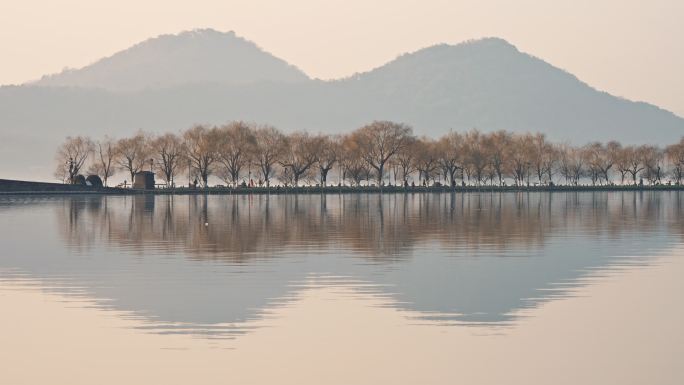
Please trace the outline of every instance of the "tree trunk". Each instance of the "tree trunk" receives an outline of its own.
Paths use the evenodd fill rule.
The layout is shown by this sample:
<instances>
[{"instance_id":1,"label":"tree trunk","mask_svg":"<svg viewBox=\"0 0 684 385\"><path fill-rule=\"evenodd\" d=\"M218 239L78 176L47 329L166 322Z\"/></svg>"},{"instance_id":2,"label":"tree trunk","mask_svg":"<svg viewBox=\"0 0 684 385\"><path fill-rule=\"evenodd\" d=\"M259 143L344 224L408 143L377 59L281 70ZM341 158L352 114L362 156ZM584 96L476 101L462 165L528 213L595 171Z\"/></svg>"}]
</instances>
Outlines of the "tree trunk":
<instances>
[{"instance_id":1,"label":"tree trunk","mask_svg":"<svg viewBox=\"0 0 684 385\"><path fill-rule=\"evenodd\" d=\"M384 172L384 163L381 163L378 168L378 186L381 186Z\"/></svg>"}]
</instances>

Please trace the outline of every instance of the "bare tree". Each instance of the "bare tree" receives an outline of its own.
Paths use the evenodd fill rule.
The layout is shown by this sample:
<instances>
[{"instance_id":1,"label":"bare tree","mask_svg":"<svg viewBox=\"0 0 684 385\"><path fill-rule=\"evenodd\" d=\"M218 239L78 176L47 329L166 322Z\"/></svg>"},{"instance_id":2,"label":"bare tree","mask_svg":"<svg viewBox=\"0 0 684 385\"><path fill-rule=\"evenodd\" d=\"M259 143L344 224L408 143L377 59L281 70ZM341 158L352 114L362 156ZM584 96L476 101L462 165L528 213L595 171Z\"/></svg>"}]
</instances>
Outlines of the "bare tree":
<instances>
[{"instance_id":1,"label":"bare tree","mask_svg":"<svg viewBox=\"0 0 684 385\"><path fill-rule=\"evenodd\" d=\"M514 177L515 184L520 186L526 183L529 185L529 178L532 162L530 156L533 151L534 144L533 143L533 137L528 134L523 135L518 135L513 138L513 142L508 156L511 161L511 165Z\"/></svg>"},{"instance_id":2,"label":"bare tree","mask_svg":"<svg viewBox=\"0 0 684 385\"><path fill-rule=\"evenodd\" d=\"M667 147L665 151L668 161L672 164L673 168L672 173L676 183L681 184L684 177L684 136L679 143L674 144Z\"/></svg>"},{"instance_id":3,"label":"bare tree","mask_svg":"<svg viewBox=\"0 0 684 385\"><path fill-rule=\"evenodd\" d=\"M242 169L250 163L251 157L255 152L256 144L256 139L252 126L242 121L236 121L219 128L219 139L217 148L218 154L218 161L222 167L219 174L224 181L232 183L233 187L237 186Z\"/></svg>"},{"instance_id":4,"label":"bare tree","mask_svg":"<svg viewBox=\"0 0 684 385\"><path fill-rule=\"evenodd\" d=\"M538 179L540 185L544 183L546 177L546 182L552 182L552 176L554 171L554 167L557 159L557 153L555 147L549 142L547 140L545 134L538 133L532 137L533 147L532 145L531 160L532 166Z\"/></svg>"},{"instance_id":5,"label":"bare tree","mask_svg":"<svg viewBox=\"0 0 684 385\"><path fill-rule=\"evenodd\" d=\"M607 184L610 184L610 171L617 161L622 146L616 141L612 141L604 145L598 142L593 143L587 146L586 149L587 162L590 168L593 184L597 180L600 182L602 178Z\"/></svg>"},{"instance_id":6,"label":"bare tree","mask_svg":"<svg viewBox=\"0 0 684 385\"><path fill-rule=\"evenodd\" d=\"M509 166L507 158L510 152L506 150L512 146L512 135L504 130L500 130L486 136L485 142L490 151L491 166L498 179L498 183L501 187L505 175L508 171Z\"/></svg>"},{"instance_id":7,"label":"bare tree","mask_svg":"<svg viewBox=\"0 0 684 385\"><path fill-rule=\"evenodd\" d=\"M624 185L626 177L629 172L629 153L634 151L634 148L632 146L622 147L618 153L616 160L615 166L616 170L620 173L621 184Z\"/></svg>"},{"instance_id":8,"label":"bare tree","mask_svg":"<svg viewBox=\"0 0 684 385\"><path fill-rule=\"evenodd\" d=\"M118 154L117 153L117 146L114 140L105 136L104 140L97 141L94 146L95 156L95 160L91 166L92 173L99 175L102 179L104 186L108 186L108 179L115 174L115 165Z\"/></svg>"},{"instance_id":9,"label":"bare tree","mask_svg":"<svg viewBox=\"0 0 684 385\"><path fill-rule=\"evenodd\" d=\"M590 178L592 185L596 185L597 182L600 182L601 173L601 169L598 165L597 157L598 157L597 153L600 153L600 143L595 143L586 145L582 149L582 156L585 160L585 165L587 176Z\"/></svg>"},{"instance_id":10,"label":"bare tree","mask_svg":"<svg viewBox=\"0 0 684 385\"><path fill-rule=\"evenodd\" d=\"M456 181L455 179L457 171L461 168L461 161L463 138L457 133L452 131L439 139L436 144L436 150L438 154L438 161L446 180L448 179L452 186L456 186Z\"/></svg>"},{"instance_id":11,"label":"bare tree","mask_svg":"<svg viewBox=\"0 0 684 385\"><path fill-rule=\"evenodd\" d=\"M643 146L643 161L645 168L645 175L651 185L656 184L661 182L662 175L663 171L663 163L665 156L664 151L657 147L653 146Z\"/></svg>"},{"instance_id":12,"label":"bare tree","mask_svg":"<svg viewBox=\"0 0 684 385\"><path fill-rule=\"evenodd\" d=\"M363 158L357 142L349 135L346 135L342 140L340 159L340 163L342 171L342 179L351 179L351 185L360 186L362 181L369 177L370 171L367 163Z\"/></svg>"},{"instance_id":13,"label":"bare tree","mask_svg":"<svg viewBox=\"0 0 684 385\"><path fill-rule=\"evenodd\" d=\"M490 154L486 147L483 135L478 130L474 129L467 132L464 136L463 164L468 176L475 178L477 185L481 185L486 176L485 172L490 163Z\"/></svg>"},{"instance_id":14,"label":"bare tree","mask_svg":"<svg viewBox=\"0 0 684 385\"><path fill-rule=\"evenodd\" d=\"M405 146L398 150L395 156L390 162L397 167L404 185L408 184L408 178L412 173L416 171L416 165L415 158L417 154L418 140L414 138L410 138Z\"/></svg>"},{"instance_id":15,"label":"bare tree","mask_svg":"<svg viewBox=\"0 0 684 385\"><path fill-rule=\"evenodd\" d=\"M381 185L383 180L385 167L388 161L401 149L408 144L413 132L411 127L401 123L396 123L388 121L377 121L360 128L355 131L352 136L357 143L361 151L361 155L371 168L375 170L378 184Z\"/></svg>"},{"instance_id":16,"label":"bare tree","mask_svg":"<svg viewBox=\"0 0 684 385\"><path fill-rule=\"evenodd\" d=\"M329 172L339 160L341 149L340 137L321 136L320 150L317 163L319 168L320 182L321 186L325 187L327 184L327 177Z\"/></svg>"},{"instance_id":17,"label":"bare tree","mask_svg":"<svg viewBox=\"0 0 684 385\"><path fill-rule=\"evenodd\" d=\"M168 186L175 186L175 177L182 166L182 162L185 155L185 147L183 142L179 136L171 133L168 133L155 138L150 141L150 149L155 160L155 164L157 169Z\"/></svg>"},{"instance_id":18,"label":"bare tree","mask_svg":"<svg viewBox=\"0 0 684 385\"><path fill-rule=\"evenodd\" d=\"M130 176L130 181L133 182L135 174L143 170L144 166L150 160L149 139L143 132L139 132L132 137L128 138L123 138L118 141L116 146L117 150L117 154L116 161L121 169L129 172Z\"/></svg>"},{"instance_id":19,"label":"bare tree","mask_svg":"<svg viewBox=\"0 0 684 385\"><path fill-rule=\"evenodd\" d=\"M622 175L622 179L624 179L624 172L631 175L633 184L637 185L637 176L645 167L643 163L644 155L644 147L627 146L620 153L617 166Z\"/></svg>"},{"instance_id":20,"label":"bare tree","mask_svg":"<svg viewBox=\"0 0 684 385\"><path fill-rule=\"evenodd\" d=\"M293 173L291 172L290 168L284 167L280 167L277 177L280 182L282 182L285 187L294 186L296 186Z\"/></svg>"},{"instance_id":21,"label":"bare tree","mask_svg":"<svg viewBox=\"0 0 684 385\"><path fill-rule=\"evenodd\" d=\"M73 137L69 136L59 147L56 155L57 167L55 173L55 177L63 182L74 183L75 178L79 173L94 149L94 144L90 138L83 136L79 136Z\"/></svg>"},{"instance_id":22,"label":"bare tree","mask_svg":"<svg viewBox=\"0 0 684 385\"><path fill-rule=\"evenodd\" d=\"M438 160L439 154L438 154L435 142L428 138L420 138L415 142L413 150L414 150L416 154L414 158L415 168L419 173L419 180L422 175L424 185L428 185L430 180L434 178L435 172L438 168L439 165Z\"/></svg>"},{"instance_id":23,"label":"bare tree","mask_svg":"<svg viewBox=\"0 0 684 385\"><path fill-rule=\"evenodd\" d=\"M192 168L192 172L196 172L200 178L203 186L208 188L208 181L209 175L213 172L212 168L218 157L218 153L217 149L219 138L218 128L209 128L201 125L197 125L183 133L183 141L189 166Z\"/></svg>"},{"instance_id":24,"label":"bare tree","mask_svg":"<svg viewBox=\"0 0 684 385\"><path fill-rule=\"evenodd\" d=\"M275 165L280 157L284 147L285 137L279 130L271 126L263 126L257 128L255 132L254 163L257 165L267 187L270 187L270 180L275 174Z\"/></svg>"},{"instance_id":25,"label":"bare tree","mask_svg":"<svg viewBox=\"0 0 684 385\"><path fill-rule=\"evenodd\" d=\"M296 132L286 137L283 145L284 147L281 158L279 161L282 167L286 168L290 174L294 186L298 186L300 180L307 175L313 165L318 161L322 140L319 136L314 137L304 132Z\"/></svg>"},{"instance_id":26,"label":"bare tree","mask_svg":"<svg viewBox=\"0 0 684 385\"><path fill-rule=\"evenodd\" d=\"M580 149L571 146L567 144L558 146L559 166L559 170L561 174L565 179L567 185L577 185L580 179L583 175L584 167L584 152Z\"/></svg>"}]
</instances>

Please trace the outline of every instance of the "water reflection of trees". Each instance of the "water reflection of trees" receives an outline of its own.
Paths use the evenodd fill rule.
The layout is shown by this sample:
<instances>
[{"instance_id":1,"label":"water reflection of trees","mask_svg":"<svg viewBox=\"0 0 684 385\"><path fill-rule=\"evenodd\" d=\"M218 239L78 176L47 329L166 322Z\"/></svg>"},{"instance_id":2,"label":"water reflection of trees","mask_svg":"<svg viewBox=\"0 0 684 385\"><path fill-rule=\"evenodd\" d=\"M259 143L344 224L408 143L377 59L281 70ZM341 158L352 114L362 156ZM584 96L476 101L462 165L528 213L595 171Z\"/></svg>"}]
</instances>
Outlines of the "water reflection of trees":
<instances>
[{"instance_id":1,"label":"water reflection of trees","mask_svg":"<svg viewBox=\"0 0 684 385\"><path fill-rule=\"evenodd\" d=\"M555 236L586 236L619 238L634 233L643 234L666 226L680 234L684 232L680 217L683 211L682 192L589 192L585 193L527 193L343 195L213 196L158 196L148 195L117 197L96 196L67 198L59 208L58 222L68 244L74 247L91 247L101 242L139 252L183 252L195 258L226 259L237 261L289 251L302 253L328 248L352 252L374 258L400 258L421 247L429 247L436 242L440 247L472 252L481 249L492 250L529 249L543 245L547 238ZM664 193L673 195L672 199L665 199Z\"/></svg>"}]
</instances>

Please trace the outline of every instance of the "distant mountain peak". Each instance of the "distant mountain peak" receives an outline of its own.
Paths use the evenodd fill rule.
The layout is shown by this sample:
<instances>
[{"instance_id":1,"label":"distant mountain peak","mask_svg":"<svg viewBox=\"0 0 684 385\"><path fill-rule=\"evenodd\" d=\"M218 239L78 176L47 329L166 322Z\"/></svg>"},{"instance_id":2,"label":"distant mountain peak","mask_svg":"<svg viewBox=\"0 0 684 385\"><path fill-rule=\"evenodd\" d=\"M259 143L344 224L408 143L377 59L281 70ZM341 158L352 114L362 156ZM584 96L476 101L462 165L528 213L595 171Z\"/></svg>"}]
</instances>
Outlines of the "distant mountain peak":
<instances>
[{"instance_id":1,"label":"distant mountain peak","mask_svg":"<svg viewBox=\"0 0 684 385\"><path fill-rule=\"evenodd\" d=\"M195 28L195 29L183 31L178 34L179 36L188 35L195 36L200 35L217 35L222 36L226 35L235 36L235 32L233 30L224 32L218 31L212 28Z\"/></svg>"},{"instance_id":2,"label":"distant mountain peak","mask_svg":"<svg viewBox=\"0 0 684 385\"><path fill-rule=\"evenodd\" d=\"M209 28L184 31L177 34L164 34L141 42L80 69L69 69L57 74L45 76L33 84L43 86L63 86L101 88L116 91L134 91L149 88L164 88L182 85L208 83L231 84L243 84L257 82L299 82L309 80L308 76L295 67L265 51L252 42L236 35L234 31L222 32Z\"/></svg>"},{"instance_id":3,"label":"distant mountain peak","mask_svg":"<svg viewBox=\"0 0 684 385\"><path fill-rule=\"evenodd\" d=\"M355 74L343 80L378 77L380 78L387 74L391 76L397 76L396 71L406 71L412 73L424 72L428 74L434 71L444 72L475 61L482 63L492 63L502 60L509 60L513 58L535 58L518 50L515 46L504 39L496 37L485 37L487 38L473 39L455 44L440 43L420 49L416 51L403 53L390 62L366 72Z\"/></svg>"},{"instance_id":4,"label":"distant mountain peak","mask_svg":"<svg viewBox=\"0 0 684 385\"><path fill-rule=\"evenodd\" d=\"M483 37L485 38L473 39L469 40L457 45L482 45L497 46L511 48L518 50L513 44L502 38L498 37Z\"/></svg>"},{"instance_id":5,"label":"distant mountain peak","mask_svg":"<svg viewBox=\"0 0 684 385\"><path fill-rule=\"evenodd\" d=\"M257 45L244 38L239 36L232 30L224 32L211 28L197 28L195 29L182 31L175 34L163 34L156 37L148 39L138 43L138 45L150 42L160 38L181 39L185 39L189 40L194 39L225 39L229 40L233 39L250 44Z\"/></svg>"},{"instance_id":6,"label":"distant mountain peak","mask_svg":"<svg viewBox=\"0 0 684 385\"><path fill-rule=\"evenodd\" d=\"M522 53L517 49L518 48L503 38L493 37L485 37L487 38L473 39L468 40L455 44L441 43L426 47L413 52L406 53L400 56L429 53L442 53L458 51L490 51L516 53Z\"/></svg>"}]
</instances>

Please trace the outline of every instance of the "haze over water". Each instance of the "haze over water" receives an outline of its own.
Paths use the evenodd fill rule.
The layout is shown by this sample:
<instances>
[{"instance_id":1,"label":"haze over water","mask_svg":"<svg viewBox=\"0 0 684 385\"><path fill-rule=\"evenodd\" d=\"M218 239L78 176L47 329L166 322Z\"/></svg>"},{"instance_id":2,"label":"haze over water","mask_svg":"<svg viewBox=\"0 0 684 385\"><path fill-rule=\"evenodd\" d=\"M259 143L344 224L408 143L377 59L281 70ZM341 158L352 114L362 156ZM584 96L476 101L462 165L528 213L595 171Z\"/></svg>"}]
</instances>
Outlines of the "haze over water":
<instances>
[{"instance_id":1,"label":"haze over water","mask_svg":"<svg viewBox=\"0 0 684 385\"><path fill-rule=\"evenodd\" d=\"M319 383L362 384L518 383L679 384L684 380L684 307L680 299L684 284L684 192L583 192L579 193L525 193L182 196L0 196L0 229L3 251L0 255L0 355L2 384L55 383L83 384L132 383Z\"/></svg>"}]
</instances>

